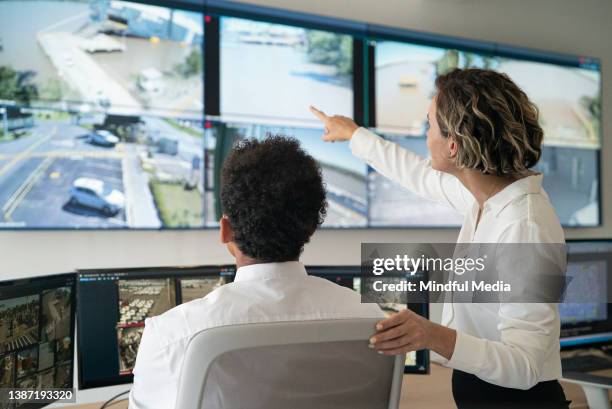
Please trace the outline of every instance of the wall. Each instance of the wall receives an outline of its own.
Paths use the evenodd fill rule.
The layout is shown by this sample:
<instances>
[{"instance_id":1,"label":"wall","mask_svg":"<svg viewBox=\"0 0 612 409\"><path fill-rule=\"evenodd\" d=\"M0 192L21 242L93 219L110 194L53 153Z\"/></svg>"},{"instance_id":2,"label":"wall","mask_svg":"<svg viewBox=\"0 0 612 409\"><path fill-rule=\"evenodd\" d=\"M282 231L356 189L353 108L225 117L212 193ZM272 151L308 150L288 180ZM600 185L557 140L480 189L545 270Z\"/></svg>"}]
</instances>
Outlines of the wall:
<instances>
[{"instance_id":1,"label":"wall","mask_svg":"<svg viewBox=\"0 0 612 409\"><path fill-rule=\"evenodd\" d=\"M612 106L612 48L609 43L612 36L612 3L604 0L383 0L375 2L371 0L249 0L244 2L387 25L572 54L580 54L601 58L603 70L603 115L604 145L602 158L603 216L604 226L593 229L567 229L567 238L612 237L612 185L609 181L612 174L612 144L609 139L612 128L612 112L608 107ZM138 232L0 232L0 277L5 278L69 271L78 268L220 263L232 261L217 240L217 231L176 232ZM336 264L357 263L359 259L359 246L362 241L403 242L454 241L458 231L452 230L389 230L321 231L316 233L304 254L303 261L307 263ZM102 400L126 387L80 393L79 401Z\"/></svg>"}]
</instances>

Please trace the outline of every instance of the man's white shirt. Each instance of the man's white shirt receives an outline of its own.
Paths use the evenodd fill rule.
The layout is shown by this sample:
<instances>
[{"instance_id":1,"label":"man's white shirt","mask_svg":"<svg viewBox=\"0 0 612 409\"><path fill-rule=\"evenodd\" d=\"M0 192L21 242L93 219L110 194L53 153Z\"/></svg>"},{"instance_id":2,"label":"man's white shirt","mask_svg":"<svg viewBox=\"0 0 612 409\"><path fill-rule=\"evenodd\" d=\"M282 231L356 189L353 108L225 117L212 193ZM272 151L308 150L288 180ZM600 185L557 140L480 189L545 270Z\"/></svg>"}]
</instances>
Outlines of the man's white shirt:
<instances>
[{"instance_id":1,"label":"man's white shirt","mask_svg":"<svg viewBox=\"0 0 612 409\"><path fill-rule=\"evenodd\" d=\"M207 328L247 323L356 318L384 318L384 314L376 304L361 304L361 295L351 289L342 287L322 278L308 276L303 265L298 262L286 262L249 265L238 269L234 282L220 287L203 298L180 305L159 316L147 319L134 370L134 382L129 399L129 408L134 409L174 409L179 377L188 342L193 335Z\"/></svg>"},{"instance_id":2,"label":"man's white shirt","mask_svg":"<svg viewBox=\"0 0 612 409\"><path fill-rule=\"evenodd\" d=\"M479 206L473 196L456 177L433 169L429 160L382 138L364 128L358 128L352 136L350 147L354 155L362 159L381 174L422 197L451 207L464 216L464 220L457 241L463 243L565 243L564 234L559 221L547 195L542 187L542 175L528 176L513 183L487 200L477 226ZM442 363L452 368L471 373L488 382L507 387L527 389L542 381L554 380L561 378L560 347L559 340L560 322L557 304L531 303L446 303L443 310L442 324L457 330L457 336L454 352L450 360L442 359ZM565 271L566 258L559 256L555 260L561 271Z\"/></svg>"}]
</instances>

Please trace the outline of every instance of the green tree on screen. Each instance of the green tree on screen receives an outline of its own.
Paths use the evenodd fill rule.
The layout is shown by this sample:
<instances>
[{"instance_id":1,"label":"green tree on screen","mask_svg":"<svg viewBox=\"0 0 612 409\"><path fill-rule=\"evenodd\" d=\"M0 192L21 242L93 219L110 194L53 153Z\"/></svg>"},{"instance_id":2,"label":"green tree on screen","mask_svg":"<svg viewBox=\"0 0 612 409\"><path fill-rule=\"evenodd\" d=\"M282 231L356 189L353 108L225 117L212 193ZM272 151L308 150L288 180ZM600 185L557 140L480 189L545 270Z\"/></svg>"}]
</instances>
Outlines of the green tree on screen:
<instances>
[{"instance_id":1,"label":"green tree on screen","mask_svg":"<svg viewBox=\"0 0 612 409\"><path fill-rule=\"evenodd\" d=\"M30 71L17 71L8 66L0 66L0 99L14 101L20 103L28 104L39 96L37 86L32 82L36 72Z\"/></svg>"},{"instance_id":2,"label":"green tree on screen","mask_svg":"<svg viewBox=\"0 0 612 409\"><path fill-rule=\"evenodd\" d=\"M330 65L336 65L337 73L341 75L348 75L352 74L352 37L345 35L341 35L314 30L309 30L306 32L307 40L307 47L306 51L309 60L314 63Z\"/></svg>"}]
</instances>

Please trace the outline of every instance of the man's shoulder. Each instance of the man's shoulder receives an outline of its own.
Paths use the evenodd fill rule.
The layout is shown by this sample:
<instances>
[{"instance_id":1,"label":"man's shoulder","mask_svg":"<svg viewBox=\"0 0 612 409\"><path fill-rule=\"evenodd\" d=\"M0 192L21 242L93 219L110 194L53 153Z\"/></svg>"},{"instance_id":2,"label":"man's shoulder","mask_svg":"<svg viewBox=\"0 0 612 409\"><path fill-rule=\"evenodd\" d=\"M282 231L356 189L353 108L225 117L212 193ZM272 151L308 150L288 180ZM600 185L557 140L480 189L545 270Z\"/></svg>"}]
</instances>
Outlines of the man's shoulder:
<instances>
[{"instance_id":1,"label":"man's shoulder","mask_svg":"<svg viewBox=\"0 0 612 409\"><path fill-rule=\"evenodd\" d=\"M204 297L193 300L179 305L159 315L146 320L146 326L151 326L155 328L156 335L160 346L165 347L174 343L190 339L194 334L207 328L223 325L220 321L223 316L223 312L231 305L231 298L227 296L231 293L232 283L220 287L214 290Z\"/></svg>"},{"instance_id":2,"label":"man's shoulder","mask_svg":"<svg viewBox=\"0 0 612 409\"><path fill-rule=\"evenodd\" d=\"M374 303L361 303L361 293L353 289L343 286L320 277L308 276L307 280L311 283L312 287L316 288L317 297L326 303L321 307L339 314L339 318L346 315L355 318L371 318L384 317L384 314L378 305Z\"/></svg>"}]
</instances>

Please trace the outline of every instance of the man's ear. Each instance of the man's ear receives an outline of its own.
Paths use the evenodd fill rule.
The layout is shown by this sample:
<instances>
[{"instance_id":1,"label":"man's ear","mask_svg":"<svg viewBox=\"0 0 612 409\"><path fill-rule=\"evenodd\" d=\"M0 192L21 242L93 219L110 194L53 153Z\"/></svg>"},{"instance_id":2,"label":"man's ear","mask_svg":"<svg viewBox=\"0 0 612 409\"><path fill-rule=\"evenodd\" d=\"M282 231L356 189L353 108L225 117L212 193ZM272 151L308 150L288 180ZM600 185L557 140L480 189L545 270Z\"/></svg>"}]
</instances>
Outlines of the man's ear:
<instances>
[{"instance_id":1,"label":"man's ear","mask_svg":"<svg viewBox=\"0 0 612 409\"><path fill-rule=\"evenodd\" d=\"M225 244L229 243L233 241L233 232L227 216L223 215L220 220L220 237L221 243Z\"/></svg>"}]
</instances>

